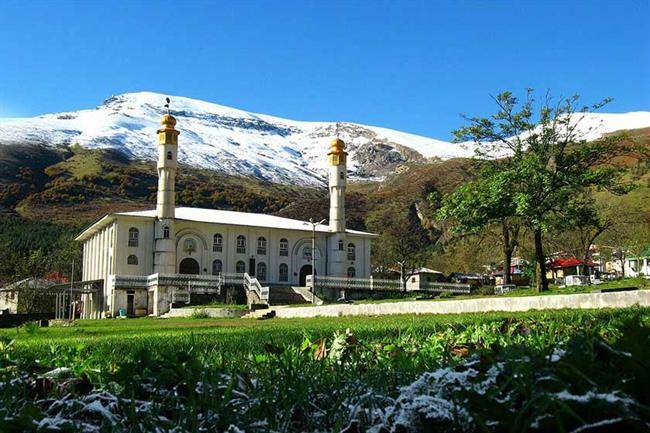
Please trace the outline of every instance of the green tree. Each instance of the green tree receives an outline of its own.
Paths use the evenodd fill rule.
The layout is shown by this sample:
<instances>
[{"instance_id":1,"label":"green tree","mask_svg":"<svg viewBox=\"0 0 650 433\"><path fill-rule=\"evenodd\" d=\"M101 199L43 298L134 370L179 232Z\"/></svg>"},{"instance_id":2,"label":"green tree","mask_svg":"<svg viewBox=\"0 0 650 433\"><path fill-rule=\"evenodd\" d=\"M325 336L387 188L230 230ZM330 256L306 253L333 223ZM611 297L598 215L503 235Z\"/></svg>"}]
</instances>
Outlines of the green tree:
<instances>
[{"instance_id":1,"label":"green tree","mask_svg":"<svg viewBox=\"0 0 650 433\"><path fill-rule=\"evenodd\" d=\"M504 188L513 202L514 214L534 235L537 291L548 290L546 274L543 234L579 213L585 212L584 203L579 200L582 192L589 188L604 188L616 193L623 193L628 190L622 176L624 170L612 163L613 158L625 151L625 141L623 135L612 135L588 142L583 138L599 126L586 123L590 112L600 109L610 101L609 99L590 106L579 106L579 96L574 96L556 101L548 94L540 101L535 100L531 89L521 101L510 92L501 93L494 98L497 105L497 112L489 118L477 117L465 117L469 124L455 131L456 142L474 142L476 157L480 159L499 159L505 161L502 176L508 180ZM490 173L481 179L488 182L495 173Z\"/></svg>"},{"instance_id":2,"label":"green tree","mask_svg":"<svg viewBox=\"0 0 650 433\"><path fill-rule=\"evenodd\" d=\"M373 243L373 266L380 273L384 274L399 267L403 268L402 273L404 277L426 263L426 255L424 251L431 243L426 230L420 222L415 205L408 205L400 202L379 207L376 211L369 215L366 222L370 230L380 234L379 239Z\"/></svg>"},{"instance_id":3,"label":"green tree","mask_svg":"<svg viewBox=\"0 0 650 433\"><path fill-rule=\"evenodd\" d=\"M443 204L438 213L439 218L453 221L452 231L457 234L474 234L483 230L490 225L496 224L500 226L502 243L504 283L511 284L510 266L513 253L517 245L520 226L512 194L513 190L511 187L513 171L505 168L503 164L487 164L480 173L478 179L461 186L453 193L445 197Z\"/></svg>"}]
</instances>

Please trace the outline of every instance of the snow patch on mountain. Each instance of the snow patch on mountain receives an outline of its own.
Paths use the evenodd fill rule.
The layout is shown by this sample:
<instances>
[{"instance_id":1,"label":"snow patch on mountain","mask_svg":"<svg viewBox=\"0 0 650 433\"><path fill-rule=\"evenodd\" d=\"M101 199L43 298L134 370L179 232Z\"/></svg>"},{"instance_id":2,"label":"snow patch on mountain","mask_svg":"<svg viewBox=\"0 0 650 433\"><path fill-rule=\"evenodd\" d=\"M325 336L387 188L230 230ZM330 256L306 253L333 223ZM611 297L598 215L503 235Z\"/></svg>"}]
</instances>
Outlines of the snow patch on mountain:
<instances>
[{"instance_id":1,"label":"snow patch on mountain","mask_svg":"<svg viewBox=\"0 0 650 433\"><path fill-rule=\"evenodd\" d=\"M321 184L325 181L327 170L326 154L331 140L337 130L334 122L306 122L253 113L195 99L173 96L172 101L172 113L178 120L177 127L181 132L179 139L179 160L189 165L239 175L250 176L282 183ZM133 158L153 160L157 157L156 134L161 116L166 112L163 106L166 95L149 92L140 92L112 96L96 109L50 114L29 118L0 119L0 144L41 144L53 146L65 146L77 143L88 148L107 148L116 149ZM374 178L385 176L404 162L438 158L468 157L472 155L471 147L383 128L344 122L339 124L339 135L346 143L350 154L348 166L351 176ZM594 137L617 130L650 126L650 112L621 114L594 114L590 122L600 122L599 126L589 132Z\"/></svg>"}]
</instances>

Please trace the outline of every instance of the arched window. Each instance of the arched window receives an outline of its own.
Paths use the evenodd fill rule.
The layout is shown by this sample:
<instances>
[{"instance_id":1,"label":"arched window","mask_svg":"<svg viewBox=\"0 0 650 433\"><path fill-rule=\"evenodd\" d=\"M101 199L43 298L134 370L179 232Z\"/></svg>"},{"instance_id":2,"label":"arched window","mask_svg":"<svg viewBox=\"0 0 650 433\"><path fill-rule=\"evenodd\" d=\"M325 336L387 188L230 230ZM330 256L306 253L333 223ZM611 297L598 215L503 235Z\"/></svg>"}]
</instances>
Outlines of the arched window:
<instances>
[{"instance_id":1,"label":"arched window","mask_svg":"<svg viewBox=\"0 0 650 433\"><path fill-rule=\"evenodd\" d=\"M241 235L237 236L236 252L240 254L245 254L246 252L246 240L245 236Z\"/></svg>"},{"instance_id":2,"label":"arched window","mask_svg":"<svg viewBox=\"0 0 650 433\"><path fill-rule=\"evenodd\" d=\"M168 151L167 154L167 160L171 160L173 159L173 155L171 151Z\"/></svg>"},{"instance_id":3,"label":"arched window","mask_svg":"<svg viewBox=\"0 0 650 433\"><path fill-rule=\"evenodd\" d=\"M282 256L288 256L288 240L285 238L281 238L279 244L279 255Z\"/></svg>"},{"instance_id":4,"label":"arched window","mask_svg":"<svg viewBox=\"0 0 650 433\"><path fill-rule=\"evenodd\" d=\"M129 255L127 258L127 264L130 265L138 265L138 259L136 255Z\"/></svg>"},{"instance_id":5,"label":"arched window","mask_svg":"<svg viewBox=\"0 0 650 433\"><path fill-rule=\"evenodd\" d=\"M223 246L223 236L218 233L213 235L213 252L222 252Z\"/></svg>"},{"instance_id":6,"label":"arched window","mask_svg":"<svg viewBox=\"0 0 650 433\"><path fill-rule=\"evenodd\" d=\"M265 237L259 237L257 240L257 254L260 255L266 255L267 247L267 241Z\"/></svg>"},{"instance_id":7,"label":"arched window","mask_svg":"<svg viewBox=\"0 0 650 433\"><path fill-rule=\"evenodd\" d=\"M306 261L311 261L312 256L311 247L312 246L305 246L303 249L303 259L308 260Z\"/></svg>"},{"instance_id":8,"label":"arched window","mask_svg":"<svg viewBox=\"0 0 650 433\"><path fill-rule=\"evenodd\" d=\"M279 265L279 281L282 282L287 282L288 280L288 265L283 263Z\"/></svg>"},{"instance_id":9,"label":"arched window","mask_svg":"<svg viewBox=\"0 0 650 433\"><path fill-rule=\"evenodd\" d=\"M356 259L356 249L354 244L353 243L349 243L347 247L347 260L348 260L352 261Z\"/></svg>"},{"instance_id":10,"label":"arched window","mask_svg":"<svg viewBox=\"0 0 650 433\"><path fill-rule=\"evenodd\" d=\"M128 234L129 232L128 246L131 247L138 247L139 241L139 231L137 228L133 227L131 228L130 228Z\"/></svg>"},{"instance_id":11,"label":"arched window","mask_svg":"<svg viewBox=\"0 0 650 433\"><path fill-rule=\"evenodd\" d=\"M339 251L343 251L344 249L344 242L343 240L339 240L338 243L338 249Z\"/></svg>"},{"instance_id":12,"label":"arched window","mask_svg":"<svg viewBox=\"0 0 650 433\"><path fill-rule=\"evenodd\" d=\"M212 262L212 275L218 275L222 273L222 267L223 269L222 261L217 259Z\"/></svg>"},{"instance_id":13,"label":"arched window","mask_svg":"<svg viewBox=\"0 0 650 433\"><path fill-rule=\"evenodd\" d=\"M266 281L267 277L267 267L265 263L264 262L260 262L257 264L256 277L259 281Z\"/></svg>"},{"instance_id":14,"label":"arched window","mask_svg":"<svg viewBox=\"0 0 650 433\"><path fill-rule=\"evenodd\" d=\"M164 225L162 231L162 237L166 239L170 237L170 230L168 226L166 225Z\"/></svg>"},{"instance_id":15,"label":"arched window","mask_svg":"<svg viewBox=\"0 0 650 433\"><path fill-rule=\"evenodd\" d=\"M246 271L245 262L243 261L238 261L236 264L236 273L245 273Z\"/></svg>"},{"instance_id":16,"label":"arched window","mask_svg":"<svg viewBox=\"0 0 650 433\"><path fill-rule=\"evenodd\" d=\"M347 270L347 277L350 278L354 278L356 275L356 271L354 267L349 267Z\"/></svg>"}]
</instances>

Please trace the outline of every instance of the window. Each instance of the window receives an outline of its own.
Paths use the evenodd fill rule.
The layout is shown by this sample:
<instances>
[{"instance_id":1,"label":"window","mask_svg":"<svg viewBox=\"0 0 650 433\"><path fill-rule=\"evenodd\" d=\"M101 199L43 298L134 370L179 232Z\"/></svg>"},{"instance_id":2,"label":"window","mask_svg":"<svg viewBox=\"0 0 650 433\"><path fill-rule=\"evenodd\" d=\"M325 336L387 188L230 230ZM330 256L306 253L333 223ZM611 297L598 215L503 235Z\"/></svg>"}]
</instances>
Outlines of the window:
<instances>
[{"instance_id":1,"label":"window","mask_svg":"<svg viewBox=\"0 0 650 433\"><path fill-rule=\"evenodd\" d=\"M139 230L133 227L129 229L129 233L128 246L131 247L138 247L139 241Z\"/></svg>"},{"instance_id":2,"label":"window","mask_svg":"<svg viewBox=\"0 0 650 433\"><path fill-rule=\"evenodd\" d=\"M354 267L349 267L347 270L347 277L350 278L354 278L356 275L356 271Z\"/></svg>"},{"instance_id":3,"label":"window","mask_svg":"<svg viewBox=\"0 0 650 433\"><path fill-rule=\"evenodd\" d=\"M127 258L127 264L130 265L138 265L138 259L136 255L129 255Z\"/></svg>"},{"instance_id":4,"label":"window","mask_svg":"<svg viewBox=\"0 0 650 433\"><path fill-rule=\"evenodd\" d=\"M343 179L341 180L345 179L345 175L344 171L341 171L340 174L340 179Z\"/></svg>"},{"instance_id":5,"label":"window","mask_svg":"<svg viewBox=\"0 0 650 433\"><path fill-rule=\"evenodd\" d=\"M222 273L222 267L223 269L222 261L217 259L212 262L212 275L218 275Z\"/></svg>"},{"instance_id":6,"label":"window","mask_svg":"<svg viewBox=\"0 0 650 433\"><path fill-rule=\"evenodd\" d=\"M238 261L236 264L236 273L246 273L245 262L241 261Z\"/></svg>"},{"instance_id":7,"label":"window","mask_svg":"<svg viewBox=\"0 0 650 433\"><path fill-rule=\"evenodd\" d=\"M261 262L257 263L256 278L260 281L266 281L267 277L267 268L265 263Z\"/></svg>"},{"instance_id":8,"label":"window","mask_svg":"<svg viewBox=\"0 0 650 433\"><path fill-rule=\"evenodd\" d=\"M339 240L338 243L338 249L339 251L343 251L344 249L344 242L343 240Z\"/></svg>"},{"instance_id":9,"label":"window","mask_svg":"<svg viewBox=\"0 0 650 433\"><path fill-rule=\"evenodd\" d=\"M356 249L354 244L353 243L349 243L347 247L347 260L348 260L352 261L356 259Z\"/></svg>"},{"instance_id":10,"label":"window","mask_svg":"<svg viewBox=\"0 0 650 433\"><path fill-rule=\"evenodd\" d=\"M173 159L173 155L171 151L168 151L167 154L167 160L171 160Z\"/></svg>"},{"instance_id":11,"label":"window","mask_svg":"<svg viewBox=\"0 0 650 433\"><path fill-rule=\"evenodd\" d=\"M285 238L281 238L279 244L279 255L282 256L288 256L288 240Z\"/></svg>"},{"instance_id":12,"label":"window","mask_svg":"<svg viewBox=\"0 0 650 433\"><path fill-rule=\"evenodd\" d=\"M213 236L213 252L222 252L223 246L223 236L218 233Z\"/></svg>"},{"instance_id":13,"label":"window","mask_svg":"<svg viewBox=\"0 0 650 433\"><path fill-rule=\"evenodd\" d=\"M237 237L236 252L240 254L245 254L246 252L246 239L243 235L240 235Z\"/></svg>"},{"instance_id":14,"label":"window","mask_svg":"<svg viewBox=\"0 0 650 433\"><path fill-rule=\"evenodd\" d=\"M312 255L310 246L305 246L303 249L303 253L302 255L304 260L311 261Z\"/></svg>"},{"instance_id":15,"label":"window","mask_svg":"<svg viewBox=\"0 0 650 433\"><path fill-rule=\"evenodd\" d=\"M170 231L169 227L165 225L162 230L163 234L162 232L163 239L164 237L166 239L170 237Z\"/></svg>"},{"instance_id":16,"label":"window","mask_svg":"<svg viewBox=\"0 0 650 433\"><path fill-rule=\"evenodd\" d=\"M287 282L288 280L288 265L283 263L284 264L280 264L279 269L279 281L283 282Z\"/></svg>"},{"instance_id":17,"label":"window","mask_svg":"<svg viewBox=\"0 0 650 433\"><path fill-rule=\"evenodd\" d=\"M267 241L265 237L259 237L257 240L257 254L260 255L266 255L267 243Z\"/></svg>"}]
</instances>

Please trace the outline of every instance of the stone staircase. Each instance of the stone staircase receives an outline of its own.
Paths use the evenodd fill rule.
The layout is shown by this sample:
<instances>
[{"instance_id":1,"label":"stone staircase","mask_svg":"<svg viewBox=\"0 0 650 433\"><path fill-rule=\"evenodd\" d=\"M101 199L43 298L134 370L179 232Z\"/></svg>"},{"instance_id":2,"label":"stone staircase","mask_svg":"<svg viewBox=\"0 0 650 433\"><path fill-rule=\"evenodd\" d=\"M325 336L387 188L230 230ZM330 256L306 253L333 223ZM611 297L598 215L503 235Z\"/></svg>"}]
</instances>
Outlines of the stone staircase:
<instances>
[{"instance_id":1,"label":"stone staircase","mask_svg":"<svg viewBox=\"0 0 650 433\"><path fill-rule=\"evenodd\" d=\"M303 304L310 304L312 301L311 293L308 288L296 286L274 286L269 289L269 301L270 305L280 305ZM315 301L318 305L322 304L322 300L317 297L316 296Z\"/></svg>"}]
</instances>

